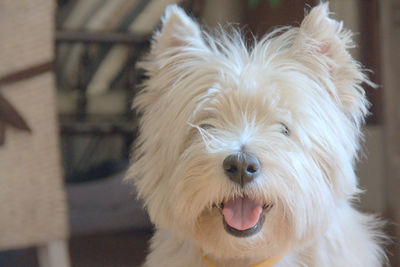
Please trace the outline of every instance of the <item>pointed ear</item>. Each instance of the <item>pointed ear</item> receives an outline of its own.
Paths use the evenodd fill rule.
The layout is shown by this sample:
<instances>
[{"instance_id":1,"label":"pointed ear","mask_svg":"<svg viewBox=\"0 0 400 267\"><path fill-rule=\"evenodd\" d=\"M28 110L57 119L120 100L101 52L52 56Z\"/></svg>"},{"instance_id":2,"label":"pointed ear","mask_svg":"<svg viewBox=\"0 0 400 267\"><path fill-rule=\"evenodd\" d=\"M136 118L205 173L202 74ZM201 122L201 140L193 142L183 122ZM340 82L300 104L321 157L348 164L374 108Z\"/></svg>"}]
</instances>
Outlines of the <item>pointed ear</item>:
<instances>
[{"instance_id":1,"label":"pointed ear","mask_svg":"<svg viewBox=\"0 0 400 267\"><path fill-rule=\"evenodd\" d=\"M363 82L373 85L365 76L359 63L353 59L348 50L354 47L351 31L343 29L343 24L329 17L329 10L328 3L322 3L312 9L310 13L305 18L301 24L297 38L294 46L295 52L303 62L320 75L319 77L329 77L330 81L324 83L326 88L337 103L341 106L345 113L353 119L357 125L362 121L367 113L368 103L365 96L365 92L361 86Z\"/></svg>"},{"instance_id":2,"label":"pointed ear","mask_svg":"<svg viewBox=\"0 0 400 267\"><path fill-rule=\"evenodd\" d=\"M181 8L176 5L168 5L163 16L161 19L161 30L155 33L153 38L152 51L153 53L158 54L162 53L169 49L178 49L193 44L202 40L201 36L201 32L199 27L197 23L192 20Z\"/></svg>"}]
</instances>

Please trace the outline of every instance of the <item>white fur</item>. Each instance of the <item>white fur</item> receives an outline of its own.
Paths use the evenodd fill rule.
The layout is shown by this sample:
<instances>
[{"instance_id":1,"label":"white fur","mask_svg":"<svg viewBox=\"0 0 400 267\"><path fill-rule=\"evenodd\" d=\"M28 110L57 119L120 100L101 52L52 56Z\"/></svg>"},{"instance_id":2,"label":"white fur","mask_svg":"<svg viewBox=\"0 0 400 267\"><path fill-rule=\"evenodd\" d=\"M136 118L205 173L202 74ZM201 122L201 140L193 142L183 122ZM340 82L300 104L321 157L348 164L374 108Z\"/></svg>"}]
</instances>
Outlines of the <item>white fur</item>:
<instances>
[{"instance_id":1,"label":"white fur","mask_svg":"<svg viewBox=\"0 0 400 267\"><path fill-rule=\"evenodd\" d=\"M368 105L361 83L368 81L360 66L347 51L352 45L350 32L343 29L342 24L330 18L327 4L321 4L310 11L299 28L281 28L268 35L248 49L237 31L229 34L221 30L214 36L201 31L197 23L192 20L177 6L168 6L162 21L162 29L155 34L150 54L142 64L149 77L133 104L141 115L140 134L134 151L135 157L126 177L133 180L156 228L145 266L206 266L201 257L201 251L218 266L247 266L273 255L286 254L276 266L325 266L374 267L383 265L385 257L379 243L383 236L379 233L380 222L375 217L358 212L351 204L359 192L354 170L361 134L361 129ZM238 238L228 234L223 227L221 215L213 205L233 196L243 194L275 206L267 213L263 229L252 237ZM222 162L226 156L242 149L257 156L262 165L261 176L243 189L229 180L222 169ZM290 136L283 135L281 122L290 128Z\"/></svg>"}]
</instances>

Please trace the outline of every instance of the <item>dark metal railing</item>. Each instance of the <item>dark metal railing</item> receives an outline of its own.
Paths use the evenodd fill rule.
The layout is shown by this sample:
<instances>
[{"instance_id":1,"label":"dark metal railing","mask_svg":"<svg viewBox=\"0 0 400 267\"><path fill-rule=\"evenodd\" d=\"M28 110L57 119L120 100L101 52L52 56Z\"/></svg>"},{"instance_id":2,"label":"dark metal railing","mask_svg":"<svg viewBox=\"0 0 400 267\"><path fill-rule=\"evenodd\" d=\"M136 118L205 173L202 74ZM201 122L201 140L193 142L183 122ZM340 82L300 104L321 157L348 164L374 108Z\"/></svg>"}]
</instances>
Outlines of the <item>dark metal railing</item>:
<instances>
[{"instance_id":1,"label":"dark metal railing","mask_svg":"<svg viewBox=\"0 0 400 267\"><path fill-rule=\"evenodd\" d=\"M57 43L82 43L111 44L125 44L132 45L136 47L147 46L149 42L151 35L135 35L131 33L123 32L104 32L70 31L56 31L55 35L55 39Z\"/></svg>"},{"instance_id":2,"label":"dark metal railing","mask_svg":"<svg viewBox=\"0 0 400 267\"><path fill-rule=\"evenodd\" d=\"M66 43L73 44L80 43L85 45L84 51L80 59L78 79L75 89L78 93L77 104L77 109L75 113L75 120L60 120L61 133L66 135L93 134L97 135L108 134L119 134L123 135L134 134L135 130L134 116L132 114L130 106L134 95L138 77L137 71L135 65L140 56L150 44L150 35L135 35L125 32L93 32L71 31L56 31L55 36L55 40L57 44ZM105 44L123 44L132 47L129 58L128 71L128 77L126 81L127 96L125 118L121 116L127 123L103 122L92 122L88 120L87 111L87 105L90 100L87 94L87 87L89 82L88 73L90 62L90 58L88 46L93 45L103 45Z\"/></svg>"}]
</instances>

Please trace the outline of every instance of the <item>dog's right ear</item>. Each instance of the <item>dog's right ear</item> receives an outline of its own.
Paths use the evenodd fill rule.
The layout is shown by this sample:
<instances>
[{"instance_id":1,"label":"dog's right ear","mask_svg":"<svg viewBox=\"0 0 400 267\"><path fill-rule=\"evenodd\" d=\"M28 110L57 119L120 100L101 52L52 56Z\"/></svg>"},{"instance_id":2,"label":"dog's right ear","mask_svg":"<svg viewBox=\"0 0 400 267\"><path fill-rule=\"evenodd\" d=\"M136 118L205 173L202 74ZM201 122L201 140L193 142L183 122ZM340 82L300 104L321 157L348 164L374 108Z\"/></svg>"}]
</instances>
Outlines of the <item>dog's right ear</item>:
<instances>
[{"instance_id":1,"label":"dog's right ear","mask_svg":"<svg viewBox=\"0 0 400 267\"><path fill-rule=\"evenodd\" d=\"M189 46L193 46L197 44L203 43L201 36L201 32L198 24L194 21L186 14L184 10L176 5L169 5L166 9L164 14L161 20L161 29L154 34L153 38L152 49L152 53L160 55L168 51L172 53L179 53L182 48Z\"/></svg>"}]
</instances>

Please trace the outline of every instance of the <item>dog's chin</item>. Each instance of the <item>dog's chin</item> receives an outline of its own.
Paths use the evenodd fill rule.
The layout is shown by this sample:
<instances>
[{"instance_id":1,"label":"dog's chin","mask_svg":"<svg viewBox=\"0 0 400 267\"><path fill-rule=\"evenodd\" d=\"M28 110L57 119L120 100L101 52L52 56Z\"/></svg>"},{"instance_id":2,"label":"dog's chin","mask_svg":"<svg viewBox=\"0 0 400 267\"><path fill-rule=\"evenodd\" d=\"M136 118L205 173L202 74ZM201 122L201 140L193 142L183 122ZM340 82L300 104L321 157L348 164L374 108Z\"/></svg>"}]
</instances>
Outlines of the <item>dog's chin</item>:
<instances>
[{"instance_id":1,"label":"dog's chin","mask_svg":"<svg viewBox=\"0 0 400 267\"><path fill-rule=\"evenodd\" d=\"M222 219L222 223L224 228L227 233L236 237L244 238L252 236L258 233L262 228L265 221L265 216L268 211L274 206L270 203L261 203L257 201L249 199L248 197L237 197L239 198L230 199L218 204L219 205L213 205L218 208Z\"/></svg>"}]
</instances>

